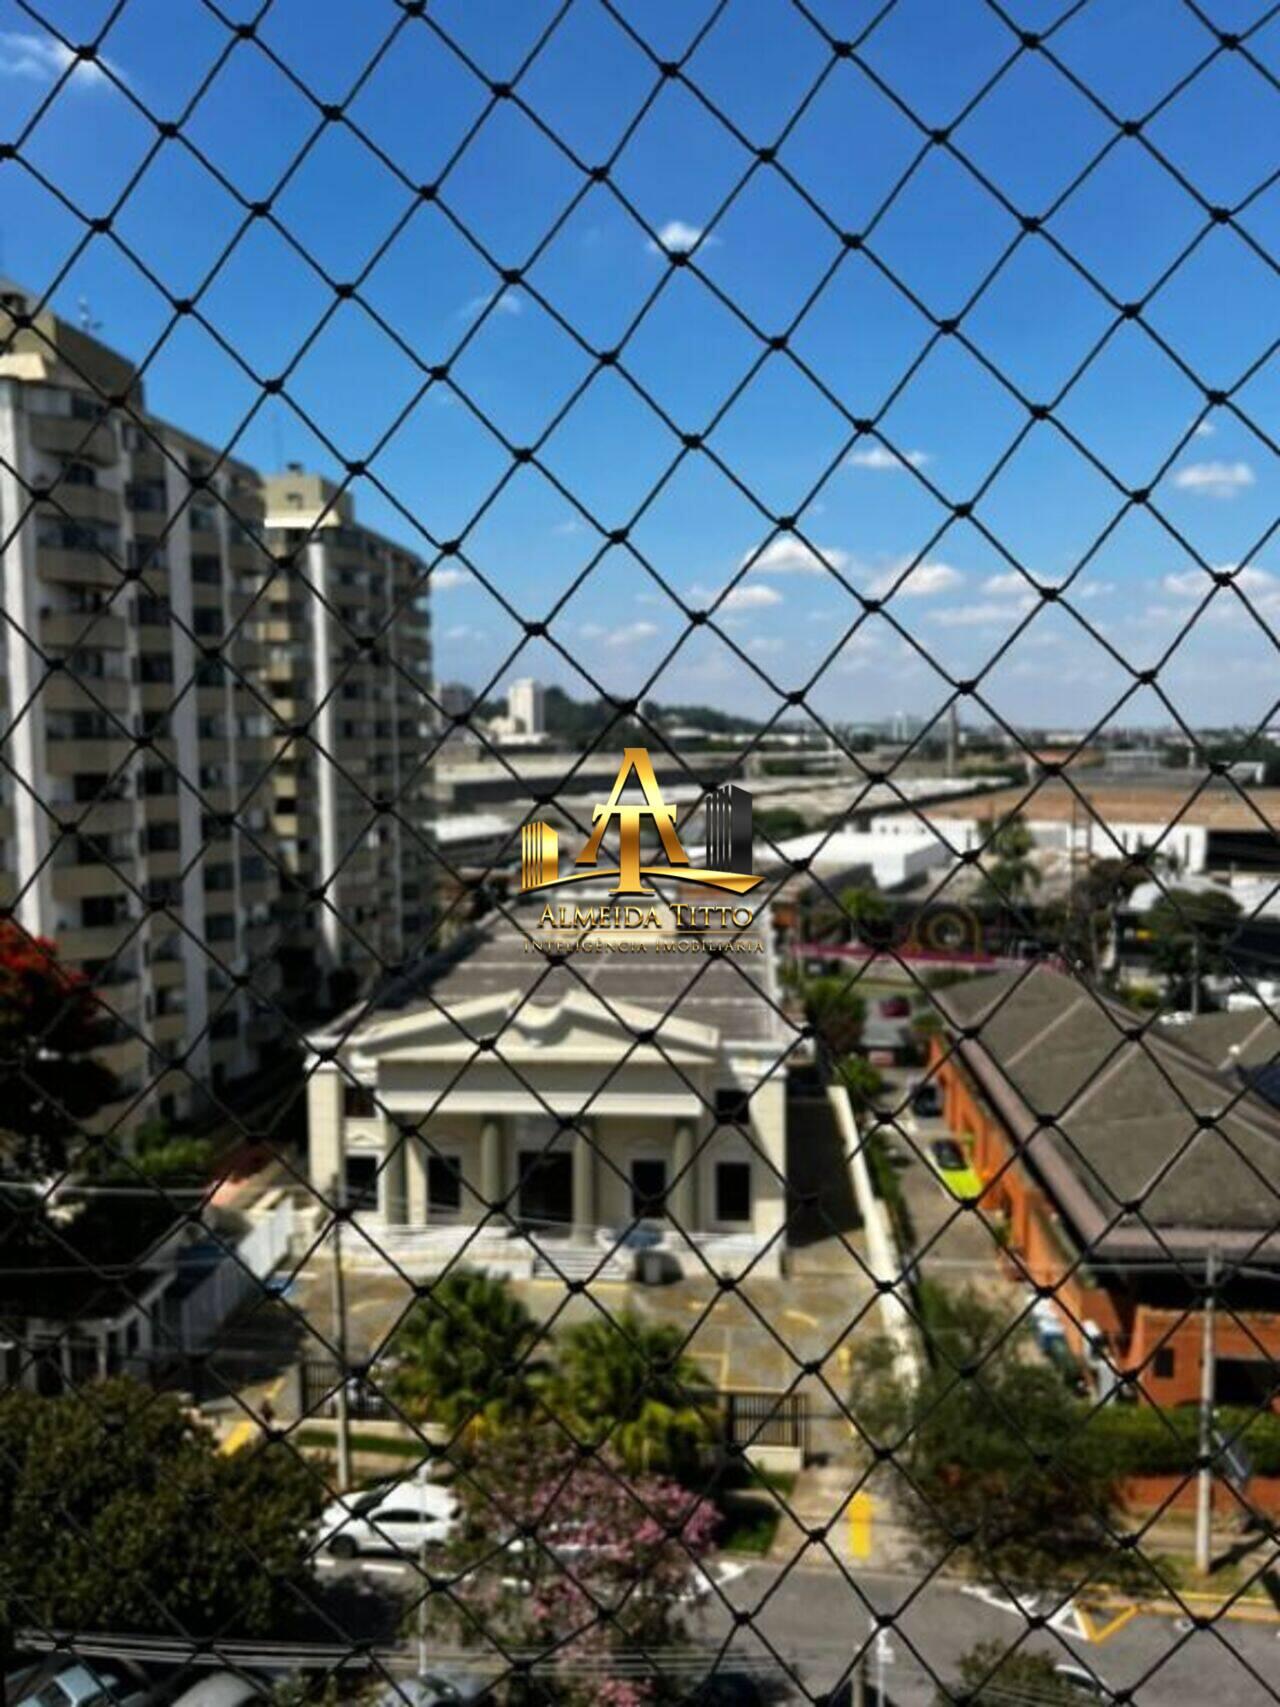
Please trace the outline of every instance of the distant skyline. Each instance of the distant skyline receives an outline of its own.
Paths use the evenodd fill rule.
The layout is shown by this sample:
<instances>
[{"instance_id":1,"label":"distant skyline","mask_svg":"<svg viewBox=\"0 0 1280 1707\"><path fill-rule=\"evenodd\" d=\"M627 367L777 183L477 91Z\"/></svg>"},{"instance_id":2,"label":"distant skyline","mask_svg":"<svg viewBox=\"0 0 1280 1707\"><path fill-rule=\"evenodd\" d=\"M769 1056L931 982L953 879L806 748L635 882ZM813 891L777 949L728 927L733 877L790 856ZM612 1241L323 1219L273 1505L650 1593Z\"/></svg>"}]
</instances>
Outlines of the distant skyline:
<instances>
[{"instance_id":1,"label":"distant skyline","mask_svg":"<svg viewBox=\"0 0 1280 1707\"><path fill-rule=\"evenodd\" d=\"M298 459L341 478L340 457L371 466L351 487L361 517L432 556L432 542L462 542L435 577L438 674L492 694L528 674L586 698L600 690L772 715L792 691L841 724L940 713L956 680L981 678L989 706L1008 723L1091 727L1133 684L1112 652L1152 669L1190 725L1274 722L1280 584L1275 443L1280 186L1273 187L1280 21L1226 52L1189 9L1122 0L1083 9L1031 0L1007 8L1057 59L1023 45L992 7L920 0L888 9L816 0L805 13L780 1L448 0L413 18L394 0L221 1L233 23L262 14L257 40L238 38L202 0L128 0L100 43L104 64L70 67L66 42L93 41L114 13L107 0L0 1L0 134L19 154L0 163L0 268L74 321L141 362L153 409L265 468ZM1173 721L1153 689L1138 685L1114 716L1126 727ZM853 58L835 59L821 30L866 35ZM719 610L691 634L664 584L693 608ZM1247 32L1250 8L1222 0L1214 21ZM563 655L519 627L549 617ZM283 396L263 399L251 376L288 375ZM176 321L154 277L200 312ZM114 216L113 233L90 232L74 211ZM663 78L654 61L684 57L687 82ZM182 120L181 138L161 138L146 115ZM516 466L489 424L538 459ZM348 115L327 124L297 84ZM280 229L243 207L270 197ZM1068 608L1037 593L1069 582ZM621 346L620 364L599 367L593 353ZM1053 404L1053 420L1033 420L1024 403ZM358 287L339 303L325 277ZM856 591L884 608L860 619ZM1107 115L1145 122L1125 137Z\"/></svg>"}]
</instances>

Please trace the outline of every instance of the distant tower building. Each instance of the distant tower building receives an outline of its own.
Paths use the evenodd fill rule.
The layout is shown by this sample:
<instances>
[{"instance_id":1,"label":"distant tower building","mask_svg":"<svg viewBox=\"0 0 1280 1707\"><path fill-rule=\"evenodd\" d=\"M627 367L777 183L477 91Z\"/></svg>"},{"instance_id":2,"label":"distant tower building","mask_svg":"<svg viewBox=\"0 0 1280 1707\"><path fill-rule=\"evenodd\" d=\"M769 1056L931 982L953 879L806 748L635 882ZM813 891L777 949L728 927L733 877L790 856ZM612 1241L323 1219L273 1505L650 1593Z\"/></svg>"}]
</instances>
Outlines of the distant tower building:
<instances>
[{"instance_id":1,"label":"distant tower building","mask_svg":"<svg viewBox=\"0 0 1280 1707\"><path fill-rule=\"evenodd\" d=\"M513 733L540 735L545 732L545 691L541 683L531 678L522 678L511 683L507 691L507 710Z\"/></svg>"},{"instance_id":2,"label":"distant tower building","mask_svg":"<svg viewBox=\"0 0 1280 1707\"><path fill-rule=\"evenodd\" d=\"M706 865L709 870L745 873L751 873L753 835L752 812L752 798L749 792L735 785L725 785L708 796L705 813L706 839Z\"/></svg>"},{"instance_id":3,"label":"distant tower building","mask_svg":"<svg viewBox=\"0 0 1280 1707\"><path fill-rule=\"evenodd\" d=\"M948 712L947 728L946 773L949 778L954 778L958 772L959 742L959 722L957 702L953 701Z\"/></svg>"}]
</instances>

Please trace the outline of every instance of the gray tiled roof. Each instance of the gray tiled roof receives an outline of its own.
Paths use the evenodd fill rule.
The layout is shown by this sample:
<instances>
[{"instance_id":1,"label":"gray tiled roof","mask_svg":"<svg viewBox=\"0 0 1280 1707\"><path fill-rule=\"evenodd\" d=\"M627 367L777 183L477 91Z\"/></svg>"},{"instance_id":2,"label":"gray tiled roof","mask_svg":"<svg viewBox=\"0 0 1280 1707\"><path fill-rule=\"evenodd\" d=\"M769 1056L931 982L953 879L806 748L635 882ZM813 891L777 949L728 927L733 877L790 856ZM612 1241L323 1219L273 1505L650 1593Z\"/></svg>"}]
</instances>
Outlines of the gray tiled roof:
<instances>
[{"instance_id":1,"label":"gray tiled roof","mask_svg":"<svg viewBox=\"0 0 1280 1707\"><path fill-rule=\"evenodd\" d=\"M1280 1112L1204 1061L1177 1032L1144 1023L1142 1016L1059 971L1043 966L985 977L938 994L953 1024L978 1034L958 1041L959 1053L988 1098L1016 1135L1029 1141L1025 1156L1077 1237L1105 1254L1160 1257L1161 1242L1181 1255L1219 1241L1246 1250L1280 1225Z\"/></svg>"},{"instance_id":2,"label":"gray tiled roof","mask_svg":"<svg viewBox=\"0 0 1280 1707\"><path fill-rule=\"evenodd\" d=\"M646 954L598 952L575 953L567 964L553 965L544 955L526 952L520 929L500 917L490 923L455 957L426 962L387 988L364 1017L375 1021L380 1013L430 1002L448 1010L482 995L509 990L526 993L532 1006L551 1006L584 987L608 1003L637 1005L653 1010L655 1026L665 1015L718 1029L725 1042L776 1044L779 1056L796 1042L797 1028L781 1015L781 996L774 984L770 953L719 956L701 952ZM770 925L762 918L757 931L744 935L766 935Z\"/></svg>"}]
</instances>

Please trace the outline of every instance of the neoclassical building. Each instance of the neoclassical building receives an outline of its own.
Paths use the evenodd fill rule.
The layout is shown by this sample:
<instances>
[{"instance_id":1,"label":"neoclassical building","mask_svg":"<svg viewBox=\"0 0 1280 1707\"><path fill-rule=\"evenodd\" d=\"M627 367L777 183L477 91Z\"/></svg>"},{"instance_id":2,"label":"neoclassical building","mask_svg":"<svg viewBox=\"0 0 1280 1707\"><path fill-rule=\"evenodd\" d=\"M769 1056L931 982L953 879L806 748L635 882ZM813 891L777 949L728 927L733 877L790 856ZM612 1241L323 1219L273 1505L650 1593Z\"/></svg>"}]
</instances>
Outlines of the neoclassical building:
<instances>
[{"instance_id":1,"label":"neoclassical building","mask_svg":"<svg viewBox=\"0 0 1280 1707\"><path fill-rule=\"evenodd\" d=\"M501 918L445 963L424 966L353 1025L350 1020L311 1040L309 1115L311 1180L326 1197L339 1190L354 1213L353 1256L381 1254L418 1274L455 1259L526 1275L630 1271L636 1252L619 1241L657 1238L683 1267L779 1272L785 1227L786 1071L801 1047L798 1030L783 1014L766 918L762 914L755 953L710 953L701 937L657 933L636 953L637 938L601 934L558 966L529 950L518 928Z\"/></svg>"}]
</instances>

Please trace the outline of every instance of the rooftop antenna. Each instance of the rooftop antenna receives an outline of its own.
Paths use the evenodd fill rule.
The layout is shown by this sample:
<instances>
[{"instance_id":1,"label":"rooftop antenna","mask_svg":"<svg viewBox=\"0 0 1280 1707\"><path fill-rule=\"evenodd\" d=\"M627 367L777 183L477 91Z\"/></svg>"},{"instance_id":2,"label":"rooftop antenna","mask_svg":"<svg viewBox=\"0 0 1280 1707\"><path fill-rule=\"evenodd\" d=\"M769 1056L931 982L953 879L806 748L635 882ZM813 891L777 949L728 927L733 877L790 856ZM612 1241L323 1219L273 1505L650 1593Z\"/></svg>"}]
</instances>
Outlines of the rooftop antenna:
<instances>
[{"instance_id":1,"label":"rooftop antenna","mask_svg":"<svg viewBox=\"0 0 1280 1707\"><path fill-rule=\"evenodd\" d=\"M78 321L81 331L89 335L95 334L102 329L103 323L100 319L94 318L90 302L87 296L81 295L78 300Z\"/></svg>"}]
</instances>

